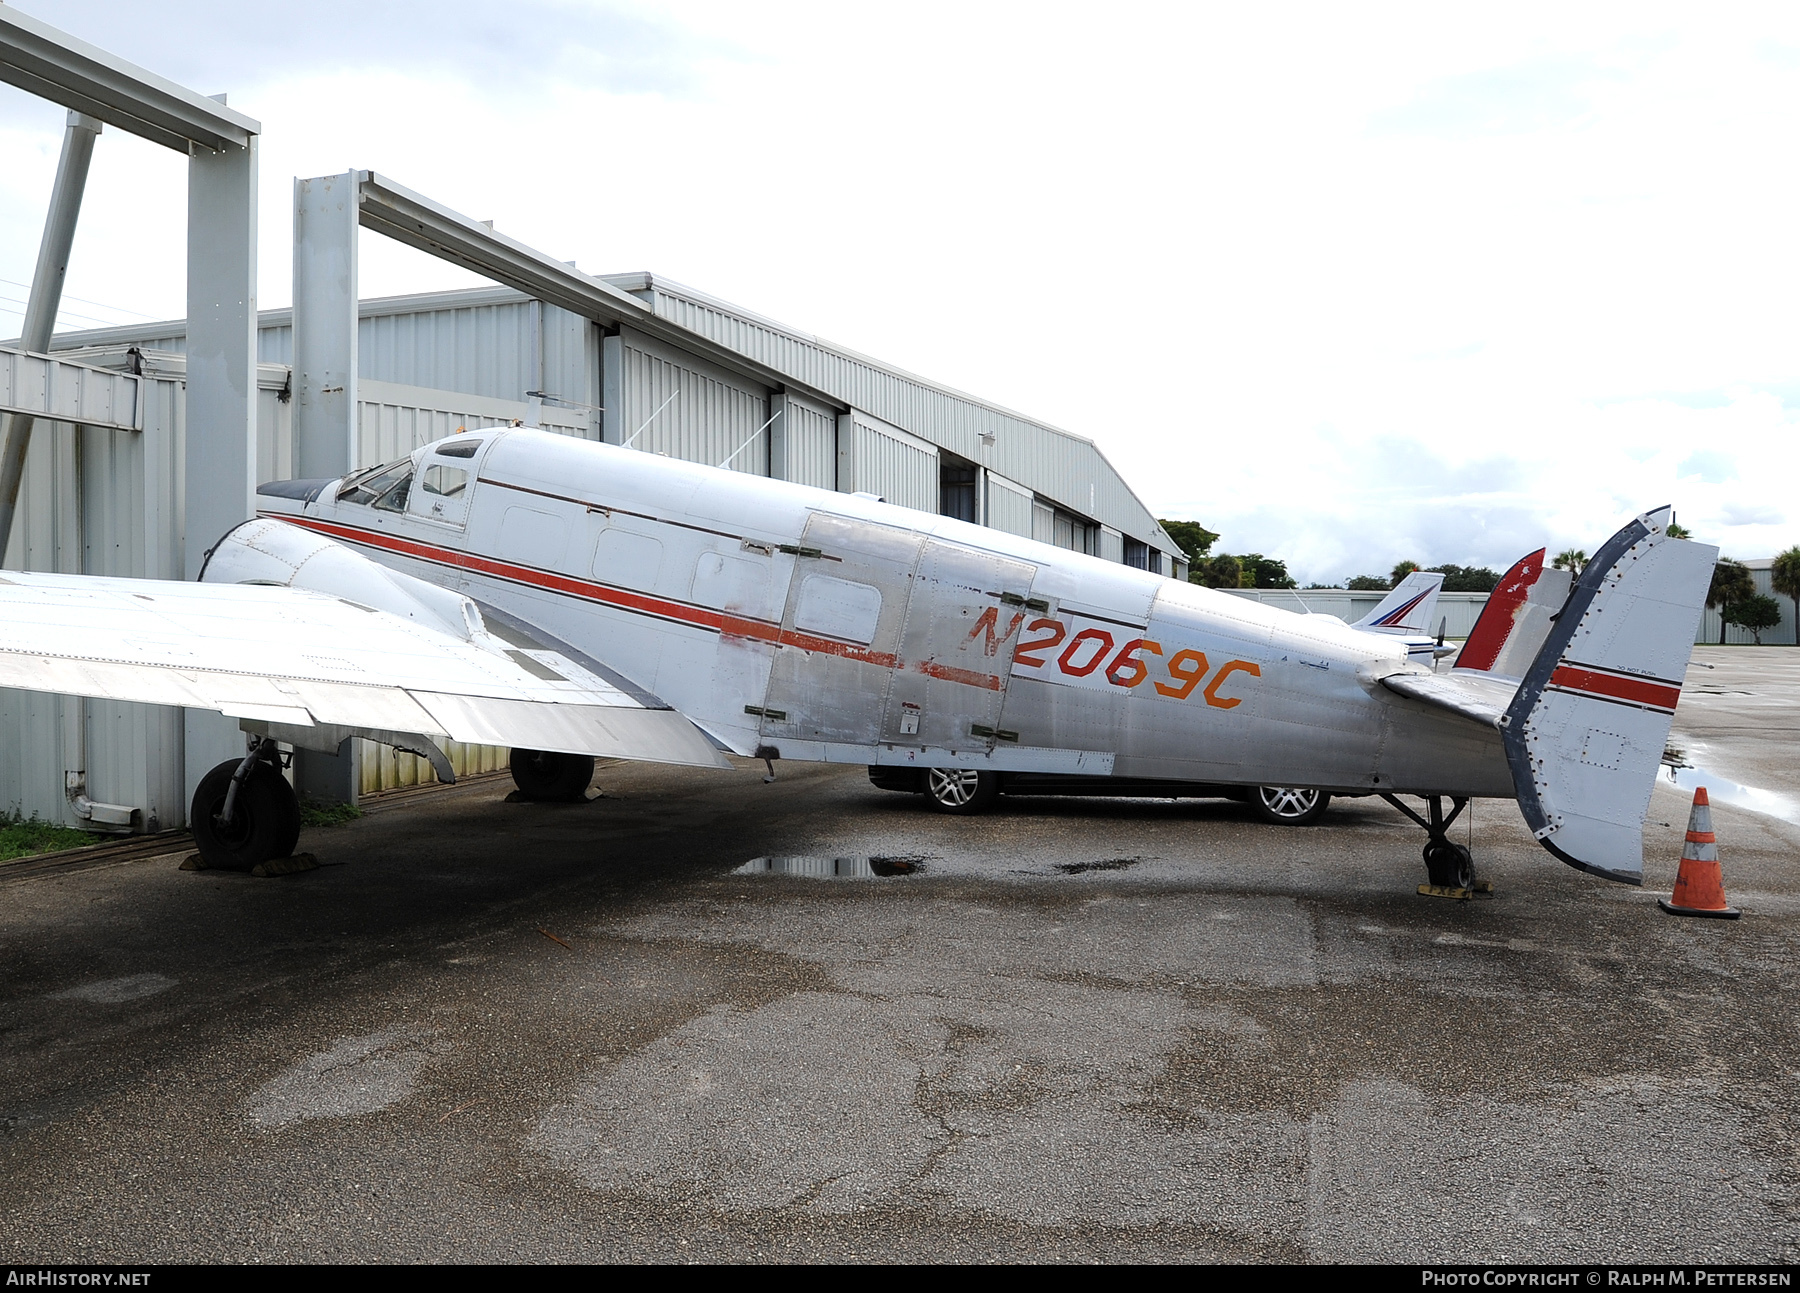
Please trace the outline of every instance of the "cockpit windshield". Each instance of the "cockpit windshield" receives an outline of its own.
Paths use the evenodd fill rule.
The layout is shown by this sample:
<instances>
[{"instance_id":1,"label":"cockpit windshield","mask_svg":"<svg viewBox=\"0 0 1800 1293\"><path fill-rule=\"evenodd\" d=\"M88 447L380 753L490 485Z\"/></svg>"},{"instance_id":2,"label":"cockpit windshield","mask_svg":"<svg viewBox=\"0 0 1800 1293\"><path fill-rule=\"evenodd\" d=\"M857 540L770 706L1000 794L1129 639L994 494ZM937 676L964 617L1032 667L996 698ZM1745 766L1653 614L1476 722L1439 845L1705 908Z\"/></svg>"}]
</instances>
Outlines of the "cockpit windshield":
<instances>
[{"instance_id":1,"label":"cockpit windshield","mask_svg":"<svg viewBox=\"0 0 1800 1293\"><path fill-rule=\"evenodd\" d=\"M412 478L412 462L409 458L368 470L350 477L336 495L338 502L372 506L379 510L404 512Z\"/></svg>"}]
</instances>

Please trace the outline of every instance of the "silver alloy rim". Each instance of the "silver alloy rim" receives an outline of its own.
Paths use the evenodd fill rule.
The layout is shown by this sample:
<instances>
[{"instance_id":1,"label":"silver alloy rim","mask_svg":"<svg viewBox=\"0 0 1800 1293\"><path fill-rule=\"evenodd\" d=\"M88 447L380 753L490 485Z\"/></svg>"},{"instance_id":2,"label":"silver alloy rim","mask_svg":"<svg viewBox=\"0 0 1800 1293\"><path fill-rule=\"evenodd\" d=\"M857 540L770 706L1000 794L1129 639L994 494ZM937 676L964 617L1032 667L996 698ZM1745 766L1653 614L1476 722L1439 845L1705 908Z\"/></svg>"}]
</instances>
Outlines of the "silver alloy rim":
<instances>
[{"instance_id":1,"label":"silver alloy rim","mask_svg":"<svg viewBox=\"0 0 1800 1293\"><path fill-rule=\"evenodd\" d=\"M965 807L974 798L979 782L979 773L972 770L931 769L928 774L930 792L936 801L950 807Z\"/></svg>"},{"instance_id":2,"label":"silver alloy rim","mask_svg":"<svg viewBox=\"0 0 1800 1293\"><path fill-rule=\"evenodd\" d=\"M1289 818L1301 817L1312 811L1318 804L1320 792L1310 789L1260 787L1259 792L1263 805L1272 813L1280 817Z\"/></svg>"}]
</instances>

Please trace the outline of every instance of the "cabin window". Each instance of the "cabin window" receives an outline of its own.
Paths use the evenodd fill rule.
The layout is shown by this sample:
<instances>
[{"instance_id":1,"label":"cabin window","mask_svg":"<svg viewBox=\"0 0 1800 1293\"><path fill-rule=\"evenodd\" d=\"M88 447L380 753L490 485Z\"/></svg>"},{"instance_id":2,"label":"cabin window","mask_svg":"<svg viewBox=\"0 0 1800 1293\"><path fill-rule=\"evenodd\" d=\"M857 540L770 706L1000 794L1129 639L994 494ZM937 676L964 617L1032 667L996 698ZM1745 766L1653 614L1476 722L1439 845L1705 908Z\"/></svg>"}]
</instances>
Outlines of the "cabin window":
<instances>
[{"instance_id":1,"label":"cabin window","mask_svg":"<svg viewBox=\"0 0 1800 1293\"><path fill-rule=\"evenodd\" d=\"M480 449L483 442L478 439L436 444L432 451L436 456L446 458L466 459L474 457Z\"/></svg>"},{"instance_id":2,"label":"cabin window","mask_svg":"<svg viewBox=\"0 0 1800 1293\"><path fill-rule=\"evenodd\" d=\"M433 464L427 469L422 480L423 493L450 498L461 497L468 483L469 473L466 469Z\"/></svg>"}]
</instances>

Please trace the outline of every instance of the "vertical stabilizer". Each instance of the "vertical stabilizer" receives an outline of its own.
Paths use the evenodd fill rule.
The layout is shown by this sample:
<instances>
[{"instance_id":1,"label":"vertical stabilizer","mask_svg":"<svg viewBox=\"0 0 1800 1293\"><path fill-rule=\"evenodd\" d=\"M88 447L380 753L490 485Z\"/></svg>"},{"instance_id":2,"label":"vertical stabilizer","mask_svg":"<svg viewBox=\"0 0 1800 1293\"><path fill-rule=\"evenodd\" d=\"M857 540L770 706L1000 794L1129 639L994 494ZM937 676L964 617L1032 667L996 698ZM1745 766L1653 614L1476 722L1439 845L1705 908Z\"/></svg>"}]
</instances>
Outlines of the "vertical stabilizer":
<instances>
[{"instance_id":1,"label":"vertical stabilizer","mask_svg":"<svg viewBox=\"0 0 1800 1293\"><path fill-rule=\"evenodd\" d=\"M1441 572L1415 571L1408 575L1366 616L1352 625L1358 629L1393 634L1423 634L1429 632L1444 576Z\"/></svg>"},{"instance_id":2,"label":"vertical stabilizer","mask_svg":"<svg viewBox=\"0 0 1800 1293\"><path fill-rule=\"evenodd\" d=\"M1626 883L1642 883L1642 824L1673 717L1718 549L1668 537L1669 508L1639 516L1607 542L1577 580L1501 721L1506 752L1524 819L1546 849L1576 868Z\"/></svg>"},{"instance_id":3,"label":"vertical stabilizer","mask_svg":"<svg viewBox=\"0 0 1800 1293\"><path fill-rule=\"evenodd\" d=\"M1567 601L1573 579L1571 572L1546 568L1543 548L1520 559L1498 582L1454 664L1456 668L1516 679L1523 677L1549 634L1553 619Z\"/></svg>"}]
</instances>

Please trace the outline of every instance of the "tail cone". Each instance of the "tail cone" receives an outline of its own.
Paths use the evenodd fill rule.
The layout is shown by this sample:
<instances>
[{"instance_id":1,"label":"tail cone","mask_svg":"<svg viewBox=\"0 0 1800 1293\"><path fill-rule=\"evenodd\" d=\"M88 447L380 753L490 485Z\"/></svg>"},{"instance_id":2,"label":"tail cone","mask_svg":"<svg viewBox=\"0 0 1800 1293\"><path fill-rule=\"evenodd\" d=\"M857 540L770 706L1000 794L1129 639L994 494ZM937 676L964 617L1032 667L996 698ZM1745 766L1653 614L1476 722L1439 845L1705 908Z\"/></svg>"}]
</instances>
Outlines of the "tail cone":
<instances>
[{"instance_id":1,"label":"tail cone","mask_svg":"<svg viewBox=\"0 0 1800 1293\"><path fill-rule=\"evenodd\" d=\"M1722 873L1710 816L1710 806L1706 789L1702 786L1696 790L1672 899L1658 901L1663 910L1676 915L1735 919L1742 915L1740 911L1727 905L1722 882Z\"/></svg>"}]
</instances>

